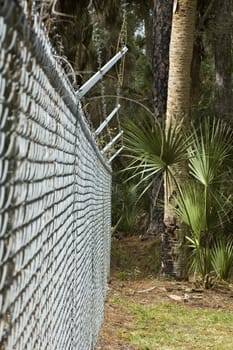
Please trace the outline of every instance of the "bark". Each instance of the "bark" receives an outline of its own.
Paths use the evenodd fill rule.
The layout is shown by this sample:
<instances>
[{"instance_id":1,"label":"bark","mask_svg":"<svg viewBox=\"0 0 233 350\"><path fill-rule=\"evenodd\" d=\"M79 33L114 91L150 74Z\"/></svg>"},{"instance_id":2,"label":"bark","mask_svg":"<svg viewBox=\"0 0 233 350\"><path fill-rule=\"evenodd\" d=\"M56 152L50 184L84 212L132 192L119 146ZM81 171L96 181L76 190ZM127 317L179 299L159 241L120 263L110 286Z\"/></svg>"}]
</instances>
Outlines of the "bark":
<instances>
[{"instance_id":1,"label":"bark","mask_svg":"<svg viewBox=\"0 0 233 350\"><path fill-rule=\"evenodd\" d=\"M149 225L147 231L147 235L152 236L160 236L163 234L164 230L164 213L163 202L164 192L163 183L161 187L161 178L159 178L154 180L151 191L150 198L150 208Z\"/></svg>"},{"instance_id":2,"label":"bark","mask_svg":"<svg viewBox=\"0 0 233 350\"><path fill-rule=\"evenodd\" d=\"M153 71L153 98L155 113L156 117L162 118L166 114L167 96L168 81L169 59L169 48L171 32L172 14L172 8L173 0L164 1L158 0L154 0L153 28L153 59L152 63Z\"/></svg>"},{"instance_id":3,"label":"bark","mask_svg":"<svg viewBox=\"0 0 233 350\"><path fill-rule=\"evenodd\" d=\"M216 116L224 119L232 123L233 102L232 97L232 28L232 0L215 0L215 25L214 46L215 68L215 112Z\"/></svg>"},{"instance_id":4,"label":"bark","mask_svg":"<svg viewBox=\"0 0 233 350\"><path fill-rule=\"evenodd\" d=\"M191 75L191 66L193 51L196 14L197 0L179 0L173 14L172 27L169 55L169 73L168 88L167 111L166 126L179 123L181 127L188 127L189 123L190 103ZM175 208L174 198L177 194L177 188L171 180L165 187L165 203L164 222L166 227L163 239L163 252L162 256L163 262L163 271L165 275L174 275L179 279L185 279L187 276L187 261L186 230L185 226L180 223L176 215ZM179 166L173 167L172 171L178 184L184 183L187 178L187 164L184 163Z\"/></svg>"},{"instance_id":5,"label":"bark","mask_svg":"<svg viewBox=\"0 0 233 350\"><path fill-rule=\"evenodd\" d=\"M197 0L179 0L176 11L173 15L171 39L169 57L170 64L169 69L168 91L167 110L167 124L177 121L181 121L185 115L187 121L190 111L190 104L191 66L193 50Z\"/></svg>"},{"instance_id":6,"label":"bark","mask_svg":"<svg viewBox=\"0 0 233 350\"><path fill-rule=\"evenodd\" d=\"M172 15L172 8L173 0L164 1L158 0L154 0L153 21L153 53L152 60L153 82L153 103L155 116L160 119L164 118L166 112L168 79L169 59L169 48L171 31ZM147 233L151 235L158 235L164 233L164 225L163 221L164 211L162 205L164 195L163 184L159 191L159 188L160 179L154 181L152 188L151 194L150 217L149 227L148 228Z\"/></svg>"}]
</instances>

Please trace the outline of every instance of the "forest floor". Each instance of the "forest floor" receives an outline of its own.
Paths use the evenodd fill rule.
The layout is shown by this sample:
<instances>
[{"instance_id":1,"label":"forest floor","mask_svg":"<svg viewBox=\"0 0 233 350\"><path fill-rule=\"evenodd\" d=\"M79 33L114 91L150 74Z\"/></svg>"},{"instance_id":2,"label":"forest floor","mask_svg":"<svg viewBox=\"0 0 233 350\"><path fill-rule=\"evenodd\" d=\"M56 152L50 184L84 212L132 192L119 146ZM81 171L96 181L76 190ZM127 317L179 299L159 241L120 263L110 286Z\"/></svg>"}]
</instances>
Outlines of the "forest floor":
<instances>
[{"instance_id":1,"label":"forest floor","mask_svg":"<svg viewBox=\"0 0 233 350\"><path fill-rule=\"evenodd\" d=\"M210 289L204 289L189 282L166 281L156 278L159 266L158 240L147 241L141 242L139 238L132 237L127 239L113 240L112 247L111 276L105 308L104 322L99 337L96 350L205 350L228 350L233 349L233 285L222 283Z\"/></svg>"}]
</instances>

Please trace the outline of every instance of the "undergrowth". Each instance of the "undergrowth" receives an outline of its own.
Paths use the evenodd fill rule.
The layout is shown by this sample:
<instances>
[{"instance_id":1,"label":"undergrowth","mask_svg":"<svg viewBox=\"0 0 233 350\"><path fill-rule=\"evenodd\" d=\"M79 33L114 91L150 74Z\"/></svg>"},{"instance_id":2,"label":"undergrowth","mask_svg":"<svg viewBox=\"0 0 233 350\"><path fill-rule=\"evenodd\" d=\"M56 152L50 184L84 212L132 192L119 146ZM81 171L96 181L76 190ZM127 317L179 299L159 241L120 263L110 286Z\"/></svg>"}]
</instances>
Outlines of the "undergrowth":
<instances>
[{"instance_id":1,"label":"undergrowth","mask_svg":"<svg viewBox=\"0 0 233 350\"><path fill-rule=\"evenodd\" d=\"M160 270L160 256L161 242L159 238L142 242L138 237L120 240L113 239L112 243L111 256L111 275L116 277L122 280L137 280L146 277L148 278L157 276Z\"/></svg>"}]
</instances>

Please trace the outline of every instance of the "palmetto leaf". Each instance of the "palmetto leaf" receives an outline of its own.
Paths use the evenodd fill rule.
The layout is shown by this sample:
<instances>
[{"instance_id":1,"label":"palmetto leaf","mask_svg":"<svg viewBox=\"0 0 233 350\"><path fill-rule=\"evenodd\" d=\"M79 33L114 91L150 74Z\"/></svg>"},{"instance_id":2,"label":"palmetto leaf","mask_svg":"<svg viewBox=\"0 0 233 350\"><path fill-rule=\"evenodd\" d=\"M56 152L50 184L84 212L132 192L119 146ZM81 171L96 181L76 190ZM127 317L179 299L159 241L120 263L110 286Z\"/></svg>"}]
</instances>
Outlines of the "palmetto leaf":
<instances>
[{"instance_id":1,"label":"palmetto leaf","mask_svg":"<svg viewBox=\"0 0 233 350\"><path fill-rule=\"evenodd\" d=\"M233 135L232 130L228 127L221 121L215 120L211 122L208 118L198 132L193 128L193 137L191 146L188 148L190 172L192 176L198 180L202 184L206 187L212 184L219 182L222 176L222 169L223 165L229 161L231 157L232 151L232 146L230 141Z\"/></svg>"},{"instance_id":2,"label":"palmetto leaf","mask_svg":"<svg viewBox=\"0 0 233 350\"><path fill-rule=\"evenodd\" d=\"M129 121L125 127L125 136L124 136L126 155L131 161L126 170L134 173L130 178L135 177L139 177L140 181L140 184L149 180L160 174L164 174L168 176L171 172L170 169L173 165L177 164L187 158L187 142L178 126L170 126L165 132L165 127L160 125L159 123L153 123L149 121L143 123L145 124L139 126L130 121Z\"/></svg>"},{"instance_id":3,"label":"palmetto leaf","mask_svg":"<svg viewBox=\"0 0 233 350\"><path fill-rule=\"evenodd\" d=\"M199 274L204 278L207 274L211 272L211 253L209 247L207 247L203 248L200 244L200 240L198 238L194 238L186 237L189 243L189 247L193 248L192 249L192 253L190 257L190 270L195 274Z\"/></svg>"},{"instance_id":4,"label":"palmetto leaf","mask_svg":"<svg viewBox=\"0 0 233 350\"><path fill-rule=\"evenodd\" d=\"M230 219L230 215L232 214L233 203L233 199L231 194L229 195L225 195L223 191L222 193L221 187L220 189L211 188L210 191L210 203L212 211L211 212L209 216L209 220L208 227L213 228L215 228L219 226L223 226L228 220L229 223Z\"/></svg>"},{"instance_id":5,"label":"palmetto leaf","mask_svg":"<svg viewBox=\"0 0 233 350\"><path fill-rule=\"evenodd\" d=\"M211 261L213 268L217 275L219 277L223 279L227 279L231 270L233 266L233 243L231 242L226 243L220 240L216 242L214 246L211 250Z\"/></svg>"},{"instance_id":6,"label":"palmetto leaf","mask_svg":"<svg viewBox=\"0 0 233 350\"><path fill-rule=\"evenodd\" d=\"M197 184L193 183L189 183L181 187L180 186L179 195L176 199L177 206L176 211L181 220L190 227L196 239L200 240L201 233L206 230L207 221L205 207L205 196L202 188Z\"/></svg>"},{"instance_id":7,"label":"palmetto leaf","mask_svg":"<svg viewBox=\"0 0 233 350\"><path fill-rule=\"evenodd\" d=\"M221 192L210 188L208 193L204 191L201 185L192 181L182 186L179 186L179 195L176 199L177 207L176 212L181 221L187 224L191 228L193 236L201 242L201 236L208 231L216 230L216 228L223 225L226 221L229 221L229 217L232 210L232 196L226 196Z\"/></svg>"}]
</instances>

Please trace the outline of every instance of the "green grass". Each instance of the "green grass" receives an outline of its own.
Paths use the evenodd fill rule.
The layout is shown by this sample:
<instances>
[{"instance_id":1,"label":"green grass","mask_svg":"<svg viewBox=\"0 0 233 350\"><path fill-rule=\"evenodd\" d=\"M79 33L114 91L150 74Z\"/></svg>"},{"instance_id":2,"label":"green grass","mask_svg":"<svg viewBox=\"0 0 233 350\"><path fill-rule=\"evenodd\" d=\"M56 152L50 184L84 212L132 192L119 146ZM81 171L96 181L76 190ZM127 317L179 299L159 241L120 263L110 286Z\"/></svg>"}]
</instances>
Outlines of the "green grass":
<instances>
[{"instance_id":1,"label":"green grass","mask_svg":"<svg viewBox=\"0 0 233 350\"><path fill-rule=\"evenodd\" d=\"M122 306L127 314L131 316L132 320L130 326L126 332L123 325L120 329L116 330L118 337L126 339L140 350L224 350L233 350L233 314L219 310L214 310L192 309L184 306L171 303L162 303L151 305L145 305L130 303L121 298L113 298L112 301Z\"/></svg>"}]
</instances>

